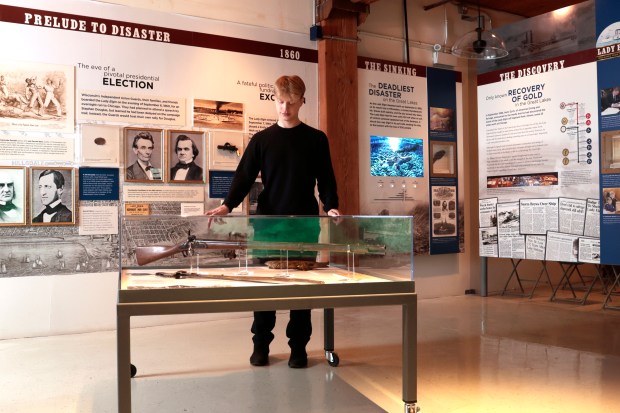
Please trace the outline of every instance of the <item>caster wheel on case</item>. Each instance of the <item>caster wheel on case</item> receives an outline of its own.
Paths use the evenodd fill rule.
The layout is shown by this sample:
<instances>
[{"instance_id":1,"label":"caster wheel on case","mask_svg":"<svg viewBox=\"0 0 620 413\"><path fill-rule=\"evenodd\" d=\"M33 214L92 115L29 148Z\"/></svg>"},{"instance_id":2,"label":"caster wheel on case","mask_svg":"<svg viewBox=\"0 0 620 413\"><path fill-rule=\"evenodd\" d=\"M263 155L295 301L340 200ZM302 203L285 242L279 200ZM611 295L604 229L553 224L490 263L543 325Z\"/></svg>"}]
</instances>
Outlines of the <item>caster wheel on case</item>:
<instances>
[{"instance_id":1,"label":"caster wheel on case","mask_svg":"<svg viewBox=\"0 0 620 413\"><path fill-rule=\"evenodd\" d=\"M130 366L130 374L132 378L137 374L137 370L136 365L135 367L132 363Z\"/></svg>"},{"instance_id":2,"label":"caster wheel on case","mask_svg":"<svg viewBox=\"0 0 620 413\"><path fill-rule=\"evenodd\" d=\"M405 413L416 413L420 412L420 408L415 402L413 403L405 403Z\"/></svg>"},{"instance_id":3,"label":"caster wheel on case","mask_svg":"<svg viewBox=\"0 0 620 413\"><path fill-rule=\"evenodd\" d=\"M325 354L327 360L329 365L333 367L337 367L339 364L339 359L338 354L332 351L326 351Z\"/></svg>"}]
</instances>

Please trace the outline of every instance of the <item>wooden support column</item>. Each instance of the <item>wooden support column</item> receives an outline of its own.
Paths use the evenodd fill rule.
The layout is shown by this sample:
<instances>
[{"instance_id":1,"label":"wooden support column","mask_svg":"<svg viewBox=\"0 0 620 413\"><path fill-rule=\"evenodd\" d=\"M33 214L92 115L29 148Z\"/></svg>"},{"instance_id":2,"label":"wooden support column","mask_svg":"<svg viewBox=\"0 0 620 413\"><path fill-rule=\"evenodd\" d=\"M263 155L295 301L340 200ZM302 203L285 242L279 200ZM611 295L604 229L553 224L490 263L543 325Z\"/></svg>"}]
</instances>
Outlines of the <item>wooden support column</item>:
<instances>
[{"instance_id":1,"label":"wooden support column","mask_svg":"<svg viewBox=\"0 0 620 413\"><path fill-rule=\"evenodd\" d=\"M357 41L356 43L359 12L333 8L326 19L320 21L324 38L319 40L318 49L319 83L319 128L327 134L338 187L341 213L351 215L360 213L358 123Z\"/></svg>"}]
</instances>

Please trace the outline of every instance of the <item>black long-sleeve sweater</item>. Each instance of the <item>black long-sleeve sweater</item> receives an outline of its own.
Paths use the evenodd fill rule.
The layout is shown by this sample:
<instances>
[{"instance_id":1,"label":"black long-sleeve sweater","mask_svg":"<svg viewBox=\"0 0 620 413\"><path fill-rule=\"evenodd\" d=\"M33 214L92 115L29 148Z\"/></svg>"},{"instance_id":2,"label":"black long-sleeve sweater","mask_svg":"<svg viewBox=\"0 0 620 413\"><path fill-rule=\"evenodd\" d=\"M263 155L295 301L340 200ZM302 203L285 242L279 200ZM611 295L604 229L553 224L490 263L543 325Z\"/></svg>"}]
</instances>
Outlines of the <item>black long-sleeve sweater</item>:
<instances>
[{"instance_id":1,"label":"black long-sleeve sweater","mask_svg":"<svg viewBox=\"0 0 620 413\"><path fill-rule=\"evenodd\" d=\"M258 198L257 213L263 215L318 215L319 210L314 189L316 185L325 212L338 207L338 200L336 182L331 161L327 136L321 131L302 123L294 128L283 128L275 124L255 134L250 141L237 168L229 192L223 203L231 210L238 206L249 192L260 171L264 188Z\"/></svg>"}]
</instances>

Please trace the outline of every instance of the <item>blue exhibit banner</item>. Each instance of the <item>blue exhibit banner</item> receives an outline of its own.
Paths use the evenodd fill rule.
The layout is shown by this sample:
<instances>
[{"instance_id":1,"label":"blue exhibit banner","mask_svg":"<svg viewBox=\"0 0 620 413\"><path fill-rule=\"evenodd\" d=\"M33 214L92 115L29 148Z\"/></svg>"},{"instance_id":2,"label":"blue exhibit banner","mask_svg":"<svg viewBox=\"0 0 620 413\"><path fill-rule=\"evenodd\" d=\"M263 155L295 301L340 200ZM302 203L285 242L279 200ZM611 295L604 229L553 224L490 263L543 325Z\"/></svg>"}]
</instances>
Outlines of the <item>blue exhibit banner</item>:
<instances>
[{"instance_id":1,"label":"blue exhibit banner","mask_svg":"<svg viewBox=\"0 0 620 413\"><path fill-rule=\"evenodd\" d=\"M600 239L600 264L620 265L620 258L617 247L620 243L620 204L617 204L617 199L620 195L620 78L618 74L620 70L620 17L620 11L617 0L596 0L596 38L598 89L600 97L600 157L601 161L600 198L601 202Z\"/></svg>"},{"instance_id":2,"label":"blue exhibit banner","mask_svg":"<svg viewBox=\"0 0 620 413\"><path fill-rule=\"evenodd\" d=\"M80 167L79 170L79 196L81 201L119 201L119 168Z\"/></svg>"},{"instance_id":3,"label":"blue exhibit banner","mask_svg":"<svg viewBox=\"0 0 620 413\"><path fill-rule=\"evenodd\" d=\"M459 217L463 214L462 207L458 208L457 147L457 109L456 86L460 73L444 69L428 68L427 73L428 114L429 158L429 195L430 254L460 253L460 246L459 235L463 228L459 228L459 222L463 222Z\"/></svg>"}]
</instances>

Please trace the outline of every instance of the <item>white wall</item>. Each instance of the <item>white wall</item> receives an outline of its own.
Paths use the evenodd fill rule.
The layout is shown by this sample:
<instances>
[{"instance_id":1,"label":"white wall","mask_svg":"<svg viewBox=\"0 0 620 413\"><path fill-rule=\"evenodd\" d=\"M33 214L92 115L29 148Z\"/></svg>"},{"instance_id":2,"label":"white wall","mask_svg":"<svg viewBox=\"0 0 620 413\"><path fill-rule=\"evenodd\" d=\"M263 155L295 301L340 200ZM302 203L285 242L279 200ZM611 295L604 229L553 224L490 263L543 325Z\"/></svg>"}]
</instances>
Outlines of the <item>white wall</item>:
<instances>
[{"instance_id":1,"label":"white wall","mask_svg":"<svg viewBox=\"0 0 620 413\"><path fill-rule=\"evenodd\" d=\"M464 153L461 173L466 177L462 191L469 196L465 197L466 231L466 253L445 256L419 257L415 259L416 290L421 298L461 295L468 288L479 288L479 265L477 239L477 163L473 163L473 171L469 163L469 137L475 137L477 123L475 109L476 96L475 80L473 85L467 82L470 71L467 62L446 53L440 53L438 63L452 66L463 73L464 81L463 94L465 102L463 115L465 132ZM164 1L117 0L107 2L170 12L267 27L301 33L308 33L313 21L311 0L291 0L286 2L269 0L260 2L245 0L226 2L214 0L186 1L182 0ZM461 20L456 7L450 4L427 11L422 10L426 0L408 1L409 50L411 63L427 66L433 66L432 53L427 47L437 43L449 48L459 36L476 28L476 23ZM358 55L396 61L405 61L404 30L404 13L401 1L381 0L371 4L370 13L364 23L359 26L359 36ZM495 26L517 20L514 16L489 12ZM448 31L447 40L445 35L446 19Z\"/></svg>"},{"instance_id":2,"label":"white wall","mask_svg":"<svg viewBox=\"0 0 620 413\"><path fill-rule=\"evenodd\" d=\"M4 316L0 318L0 338L36 336L98 330L115 328L115 308L118 284L116 273L67 276L10 278L0 279L0 310ZM461 144L464 163L460 172L465 177L461 191L465 192L466 236L466 253L460 254L415 257L416 288L420 298L460 295L468 288L479 288L479 264L477 238L477 162L475 92L474 65L441 52L438 63L452 66L463 73L463 91L464 107L463 120L464 140ZM232 1L210 0L120 0L101 2L259 26L299 33L308 33L313 21L311 0L240 0ZM422 5L428 1L414 0L408 2L410 62L432 67L432 54L428 46L437 43L449 47L457 37L475 28L475 23L462 21L456 11L456 7L450 4L425 12ZM402 1L382 0L372 4L366 22L359 27L359 55L395 61L404 61L404 38ZM513 16L491 14L495 25L516 20ZM155 324L168 319L157 318L149 321L137 321L134 325ZM444 38L446 14L448 23L448 40ZM197 320L196 316L188 316L181 320Z\"/></svg>"}]
</instances>

